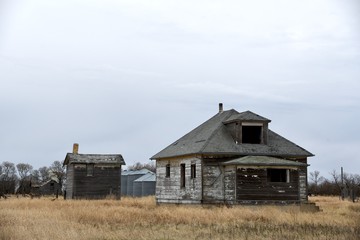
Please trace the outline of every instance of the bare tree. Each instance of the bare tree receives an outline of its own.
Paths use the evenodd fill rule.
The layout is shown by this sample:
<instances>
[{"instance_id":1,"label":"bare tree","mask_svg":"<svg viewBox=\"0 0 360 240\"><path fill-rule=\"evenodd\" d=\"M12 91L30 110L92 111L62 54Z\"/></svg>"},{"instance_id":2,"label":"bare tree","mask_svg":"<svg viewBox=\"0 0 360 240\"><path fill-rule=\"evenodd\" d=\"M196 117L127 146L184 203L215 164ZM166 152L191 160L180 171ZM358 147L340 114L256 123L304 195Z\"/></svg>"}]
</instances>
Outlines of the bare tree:
<instances>
[{"instance_id":1,"label":"bare tree","mask_svg":"<svg viewBox=\"0 0 360 240\"><path fill-rule=\"evenodd\" d=\"M16 165L17 170L21 181L22 180L23 180L29 177L31 172L33 168L30 164L22 163L20 163Z\"/></svg>"},{"instance_id":2,"label":"bare tree","mask_svg":"<svg viewBox=\"0 0 360 240\"><path fill-rule=\"evenodd\" d=\"M324 181L324 177L320 176L320 172L315 170L314 172L310 172L309 175L310 173L310 181L312 181L316 186L323 181Z\"/></svg>"},{"instance_id":3,"label":"bare tree","mask_svg":"<svg viewBox=\"0 0 360 240\"><path fill-rule=\"evenodd\" d=\"M144 169L144 168L149 170L153 172L156 172L156 164L155 166L154 162L146 163L142 163L138 162L134 164L135 165L129 166L126 168L129 170L137 170Z\"/></svg>"},{"instance_id":4,"label":"bare tree","mask_svg":"<svg viewBox=\"0 0 360 240\"><path fill-rule=\"evenodd\" d=\"M325 180L325 178L321 176L320 177L320 172L316 170L313 172L311 172L309 173L310 177L310 181L312 182L311 186L313 193L318 194L318 186L321 182Z\"/></svg>"},{"instance_id":5,"label":"bare tree","mask_svg":"<svg viewBox=\"0 0 360 240\"><path fill-rule=\"evenodd\" d=\"M63 166L60 161L54 161L49 169L49 173L50 175L52 174L56 176L59 181L60 186L61 188L63 184L65 179L65 170Z\"/></svg>"},{"instance_id":6,"label":"bare tree","mask_svg":"<svg viewBox=\"0 0 360 240\"><path fill-rule=\"evenodd\" d=\"M2 166L2 171L1 180L8 181L13 181L17 180L16 169L14 164L10 162L6 161L2 163L1 168Z\"/></svg>"},{"instance_id":7,"label":"bare tree","mask_svg":"<svg viewBox=\"0 0 360 240\"><path fill-rule=\"evenodd\" d=\"M17 178L15 165L13 163L6 161L0 165L1 167L0 179L1 185L1 191L4 197L5 195L3 194L14 194L15 190L16 182L18 178Z\"/></svg>"},{"instance_id":8,"label":"bare tree","mask_svg":"<svg viewBox=\"0 0 360 240\"><path fill-rule=\"evenodd\" d=\"M20 163L16 165L20 179L19 186L19 187L16 193L19 194L29 194L31 191L31 177L30 175L32 171L33 167L29 164L24 163Z\"/></svg>"},{"instance_id":9,"label":"bare tree","mask_svg":"<svg viewBox=\"0 0 360 240\"><path fill-rule=\"evenodd\" d=\"M40 168L39 169L39 174L40 182L42 182L43 183L48 181L49 180L50 180L49 172L49 168L45 166Z\"/></svg>"}]
</instances>

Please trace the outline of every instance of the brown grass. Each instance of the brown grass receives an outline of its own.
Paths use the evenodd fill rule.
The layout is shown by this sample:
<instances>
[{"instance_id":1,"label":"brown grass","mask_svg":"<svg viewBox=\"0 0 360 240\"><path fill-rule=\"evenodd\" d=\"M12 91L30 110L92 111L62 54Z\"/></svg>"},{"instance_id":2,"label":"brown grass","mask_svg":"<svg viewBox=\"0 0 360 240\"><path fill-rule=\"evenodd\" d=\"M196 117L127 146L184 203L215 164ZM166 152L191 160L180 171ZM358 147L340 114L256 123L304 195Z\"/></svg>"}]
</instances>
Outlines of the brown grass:
<instances>
[{"instance_id":1,"label":"brown grass","mask_svg":"<svg viewBox=\"0 0 360 240\"><path fill-rule=\"evenodd\" d=\"M0 200L0 239L118 239L256 239L360 239L360 203L353 203L333 197L314 197L310 200L317 203L323 211L315 213L300 212L297 207L253 206L239 206L231 208L223 207L179 206L156 206L154 197L138 198L124 198L120 201L112 200L104 200L90 201L86 200L66 201L59 199L52 202L50 198L34 199L13 197L6 200Z\"/></svg>"}]
</instances>

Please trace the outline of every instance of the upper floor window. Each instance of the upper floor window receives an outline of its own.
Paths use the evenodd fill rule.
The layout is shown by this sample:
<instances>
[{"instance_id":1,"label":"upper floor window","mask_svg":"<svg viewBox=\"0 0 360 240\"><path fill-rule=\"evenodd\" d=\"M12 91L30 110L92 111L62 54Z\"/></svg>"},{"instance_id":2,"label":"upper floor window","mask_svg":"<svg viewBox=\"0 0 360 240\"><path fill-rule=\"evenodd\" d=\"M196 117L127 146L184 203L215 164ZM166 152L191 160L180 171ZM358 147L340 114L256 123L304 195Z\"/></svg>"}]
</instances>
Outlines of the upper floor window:
<instances>
[{"instance_id":1,"label":"upper floor window","mask_svg":"<svg viewBox=\"0 0 360 240\"><path fill-rule=\"evenodd\" d=\"M242 126L242 143L257 144L259 144L263 141L261 141L262 137L262 126Z\"/></svg>"},{"instance_id":2,"label":"upper floor window","mask_svg":"<svg viewBox=\"0 0 360 240\"><path fill-rule=\"evenodd\" d=\"M93 176L94 174L94 164L87 164L86 166L86 170L87 176Z\"/></svg>"}]
</instances>

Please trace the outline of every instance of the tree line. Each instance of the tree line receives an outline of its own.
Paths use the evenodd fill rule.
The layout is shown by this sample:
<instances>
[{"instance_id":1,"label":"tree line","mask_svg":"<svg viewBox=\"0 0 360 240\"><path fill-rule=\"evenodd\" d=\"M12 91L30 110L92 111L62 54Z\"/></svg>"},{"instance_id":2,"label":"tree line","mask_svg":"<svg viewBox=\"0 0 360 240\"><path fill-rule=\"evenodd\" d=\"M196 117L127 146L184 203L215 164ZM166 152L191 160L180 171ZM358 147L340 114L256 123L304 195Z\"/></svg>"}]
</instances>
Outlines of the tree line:
<instances>
[{"instance_id":1,"label":"tree line","mask_svg":"<svg viewBox=\"0 0 360 240\"><path fill-rule=\"evenodd\" d=\"M27 163L19 163L15 165L13 162L5 161L0 164L0 193L7 194L11 194L15 191L22 193L21 191L24 191L25 188L29 188L32 185L40 185L49 181L50 180L55 178L62 187L65 179L65 170L60 161L55 161L49 166L40 167L39 169L34 169L33 166Z\"/></svg>"},{"instance_id":2,"label":"tree line","mask_svg":"<svg viewBox=\"0 0 360 240\"><path fill-rule=\"evenodd\" d=\"M330 179L326 178L320 175L320 172L315 170L315 171L309 173L309 179L308 190L309 194L318 195L332 195L339 196L343 198L350 198L354 201L360 194L360 174L354 174L343 172L343 175L335 170L330 172Z\"/></svg>"}]
</instances>

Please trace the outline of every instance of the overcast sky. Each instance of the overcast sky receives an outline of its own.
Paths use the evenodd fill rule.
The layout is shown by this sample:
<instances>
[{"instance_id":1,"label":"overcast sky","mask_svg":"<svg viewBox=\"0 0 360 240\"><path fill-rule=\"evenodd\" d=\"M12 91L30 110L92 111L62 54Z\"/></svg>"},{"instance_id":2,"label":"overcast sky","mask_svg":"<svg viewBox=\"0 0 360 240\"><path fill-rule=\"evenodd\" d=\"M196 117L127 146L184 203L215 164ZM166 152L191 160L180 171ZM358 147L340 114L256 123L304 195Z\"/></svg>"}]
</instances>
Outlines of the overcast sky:
<instances>
[{"instance_id":1,"label":"overcast sky","mask_svg":"<svg viewBox=\"0 0 360 240\"><path fill-rule=\"evenodd\" d=\"M73 143L79 143L79 153L121 153L129 166L137 162L148 163L150 157L217 113L219 102L223 102L225 110L233 108L239 111L249 110L272 120L269 128L317 155L309 159L310 171L318 170L325 176L334 169L339 170L341 166L349 173L360 173L360 21L360 2L356 0L311 0L297 1L285 0L223 1L115 0L64 0L60 1L38 0L0 0L0 163L4 161L30 163L36 168L49 165L56 160L64 160L66 153L71 152Z\"/></svg>"}]
</instances>

